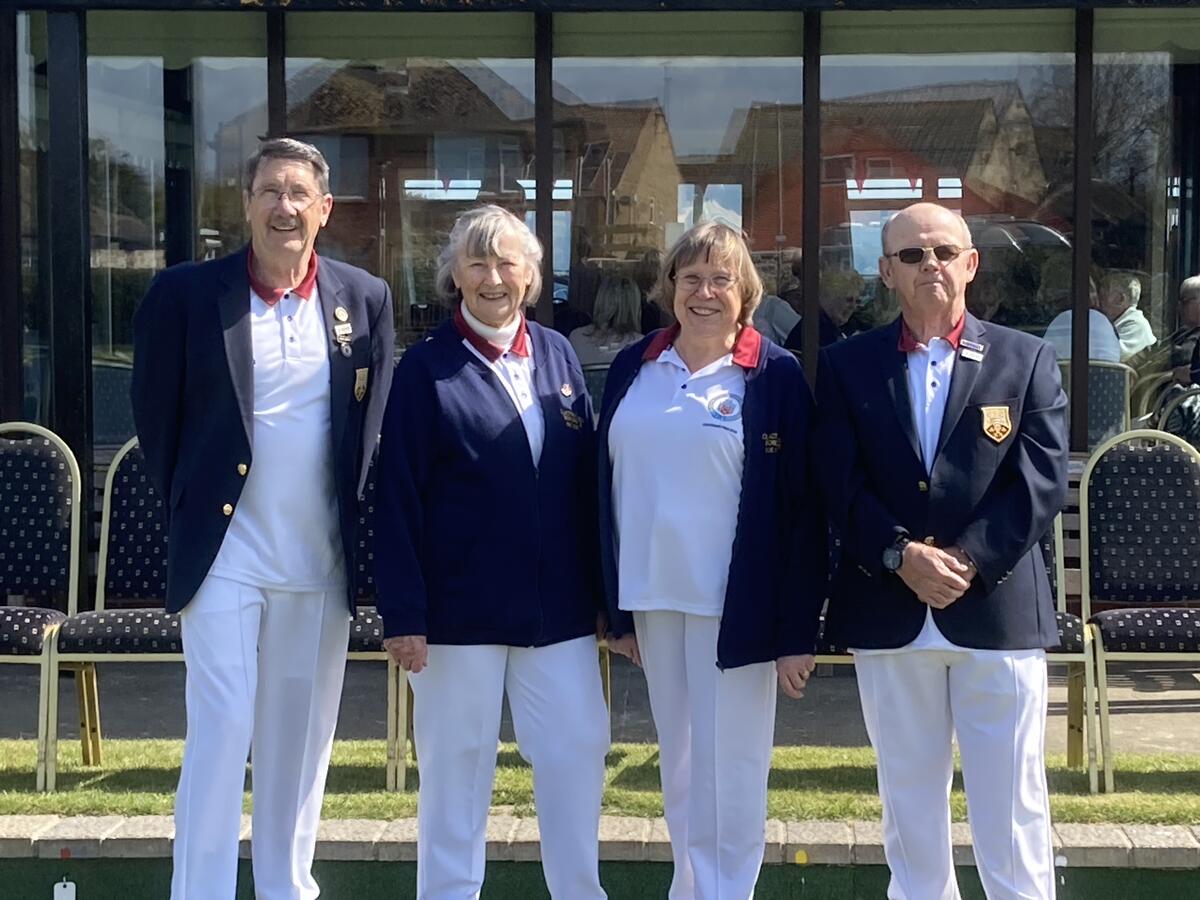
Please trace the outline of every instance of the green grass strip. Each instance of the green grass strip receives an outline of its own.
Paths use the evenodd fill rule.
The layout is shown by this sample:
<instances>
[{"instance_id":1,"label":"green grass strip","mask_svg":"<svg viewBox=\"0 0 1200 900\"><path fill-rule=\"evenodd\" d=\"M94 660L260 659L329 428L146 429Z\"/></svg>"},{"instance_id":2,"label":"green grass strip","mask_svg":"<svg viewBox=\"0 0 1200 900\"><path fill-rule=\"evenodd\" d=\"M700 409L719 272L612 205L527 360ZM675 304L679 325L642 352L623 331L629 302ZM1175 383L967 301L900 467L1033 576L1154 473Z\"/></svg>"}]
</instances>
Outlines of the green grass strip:
<instances>
[{"instance_id":1,"label":"green grass strip","mask_svg":"<svg viewBox=\"0 0 1200 900\"><path fill-rule=\"evenodd\" d=\"M58 792L48 795L33 791L36 748L31 740L0 740L0 815L51 813L61 815L147 815L171 813L182 752L181 740L107 740L103 744L104 760L102 767L82 767L78 742L60 742ZM1117 794L1089 795L1085 770L1067 769L1063 755L1051 755L1048 760L1053 819L1062 823L1194 824L1200 821L1200 754L1134 754L1118 756ZM787 820L877 820L880 816L872 751L867 748L776 747L769 794L769 817ZM398 794L383 791L385 749L382 740L336 742L323 813L328 818L395 818L415 815L416 768L409 765L409 792ZM660 816L662 812L656 745L618 743L609 754L604 811L611 815ZM533 814L531 771L512 744L503 744L499 751L493 802L523 816ZM965 820L966 808L958 773L951 800L954 820Z\"/></svg>"}]
</instances>

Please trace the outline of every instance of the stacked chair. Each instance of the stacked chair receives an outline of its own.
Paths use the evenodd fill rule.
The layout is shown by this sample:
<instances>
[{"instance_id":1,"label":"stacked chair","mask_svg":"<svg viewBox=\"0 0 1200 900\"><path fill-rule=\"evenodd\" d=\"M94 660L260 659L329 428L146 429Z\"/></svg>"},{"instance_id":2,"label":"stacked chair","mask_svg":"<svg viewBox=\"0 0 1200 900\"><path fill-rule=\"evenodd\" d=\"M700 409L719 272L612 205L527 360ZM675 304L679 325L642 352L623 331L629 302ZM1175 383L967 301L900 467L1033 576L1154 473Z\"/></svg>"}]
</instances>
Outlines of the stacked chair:
<instances>
[{"instance_id":1,"label":"stacked chair","mask_svg":"<svg viewBox=\"0 0 1200 900\"><path fill-rule=\"evenodd\" d=\"M1167 663L1190 662L1200 670L1200 454L1184 440L1157 430L1134 430L1117 436L1097 447L1084 470L1080 491L1082 611L1092 637L1096 661L1105 791L1114 790L1115 750L1111 734L1108 671L1110 662ZM1093 607L1102 604L1107 608L1093 613Z\"/></svg>"},{"instance_id":2,"label":"stacked chair","mask_svg":"<svg viewBox=\"0 0 1200 900\"><path fill-rule=\"evenodd\" d=\"M0 663L36 665L40 666L37 760L37 789L45 787L47 754L43 724L57 686L51 672L52 651L56 631L68 615L76 611L81 537L80 510L81 476L76 460L63 440L46 429L30 422L0 423L0 587L5 597L16 597L44 605L0 606ZM91 723L82 722L85 758L90 756L87 740ZM79 681L81 700L86 691Z\"/></svg>"},{"instance_id":3,"label":"stacked chair","mask_svg":"<svg viewBox=\"0 0 1200 900\"><path fill-rule=\"evenodd\" d=\"M85 745L85 764L100 764L99 708L95 667L100 662L155 663L183 661L179 615L165 613L167 520L163 501L153 489L135 437L118 450L106 477L95 605L94 611L70 615L60 623L49 645L47 704L38 745L45 748L45 776L39 772L39 786L52 791L56 786L58 714L57 672L64 667L77 667L88 688L90 739ZM382 627L373 610L362 607L351 627L348 651L351 659L387 660L387 756L386 783L389 790L403 789L406 762L398 747L398 722L403 718L403 674L382 649ZM355 578L359 599L372 597L370 511L374 500L369 496L365 502Z\"/></svg>"}]
</instances>

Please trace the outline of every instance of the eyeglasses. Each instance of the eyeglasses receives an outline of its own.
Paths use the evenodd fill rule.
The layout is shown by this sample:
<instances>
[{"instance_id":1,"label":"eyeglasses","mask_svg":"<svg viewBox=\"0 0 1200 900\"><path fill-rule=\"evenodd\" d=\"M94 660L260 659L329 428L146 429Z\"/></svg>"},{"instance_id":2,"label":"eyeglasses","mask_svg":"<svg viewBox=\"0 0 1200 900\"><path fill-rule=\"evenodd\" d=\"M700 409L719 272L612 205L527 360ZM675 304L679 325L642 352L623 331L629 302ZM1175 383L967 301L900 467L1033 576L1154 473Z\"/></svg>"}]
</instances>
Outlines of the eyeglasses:
<instances>
[{"instance_id":1,"label":"eyeglasses","mask_svg":"<svg viewBox=\"0 0 1200 900\"><path fill-rule=\"evenodd\" d=\"M677 284L689 292L695 292L705 283L709 284L713 291L722 293L730 289L737 279L727 275L718 275L706 277L693 274L689 274L676 279Z\"/></svg>"},{"instance_id":2,"label":"eyeglasses","mask_svg":"<svg viewBox=\"0 0 1200 900\"><path fill-rule=\"evenodd\" d=\"M938 262L949 262L955 259L971 247L960 247L956 245L945 244L932 247L914 247L904 248L892 253L885 254L886 257L894 257L906 265L916 265L921 263L925 258L926 253L931 251Z\"/></svg>"},{"instance_id":3,"label":"eyeglasses","mask_svg":"<svg viewBox=\"0 0 1200 900\"><path fill-rule=\"evenodd\" d=\"M263 202L273 207L286 198L295 212L303 212L317 201L318 196L303 188L295 187L286 190L274 187L264 187L251 192L252 198L259 202Z\"/></svg>"}]
</instances>

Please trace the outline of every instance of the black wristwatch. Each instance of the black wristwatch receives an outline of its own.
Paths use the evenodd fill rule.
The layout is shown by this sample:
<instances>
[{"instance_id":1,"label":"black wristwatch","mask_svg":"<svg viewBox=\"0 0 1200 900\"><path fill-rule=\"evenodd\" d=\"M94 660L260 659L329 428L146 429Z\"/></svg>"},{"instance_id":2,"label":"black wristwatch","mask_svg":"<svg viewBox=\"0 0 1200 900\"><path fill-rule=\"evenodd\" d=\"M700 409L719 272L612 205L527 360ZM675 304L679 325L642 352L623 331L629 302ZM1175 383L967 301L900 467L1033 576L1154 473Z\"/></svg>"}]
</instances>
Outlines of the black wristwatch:
<instances>
[{"instance_id":1,"label":"black wristwatch","mask_svg":"<svg viewBox=\"0 0 1200 900\"><path fill-rule=\"evenodd\" d=\"M904 548L912 541L907 534L899 534L892 544L884 549L882 556L882 565L885 571L893 573L897 572L902 566Z\"/></svg>"}]
</instances>

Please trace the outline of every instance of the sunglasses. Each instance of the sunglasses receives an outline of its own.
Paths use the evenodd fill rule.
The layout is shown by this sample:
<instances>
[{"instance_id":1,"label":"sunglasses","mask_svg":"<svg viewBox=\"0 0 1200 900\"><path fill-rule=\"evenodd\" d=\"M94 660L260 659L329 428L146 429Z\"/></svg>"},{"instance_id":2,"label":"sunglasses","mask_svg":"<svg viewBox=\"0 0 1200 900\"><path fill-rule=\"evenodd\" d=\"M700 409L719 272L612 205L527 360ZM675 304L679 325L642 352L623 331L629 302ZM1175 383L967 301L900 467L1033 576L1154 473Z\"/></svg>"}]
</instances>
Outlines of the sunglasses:
<instances>
[{"instance_id":1,"label":"sunglasses","mask_svg":"<svg viewBox=\"0 0 1200 900\"><path fill-rule=\"evenodd\" d=\"M924 259L927 251L931 251L936 259L940 262L949 262L953 260L966 250L972 248L946 244L932 247L914 247L904 248L892 253L885 254L886 257L895 257L902 263L909 265L920 264Z\"/></svg>"}]
</instances>

